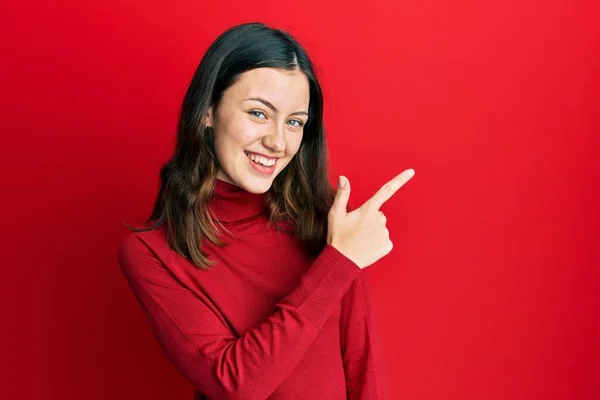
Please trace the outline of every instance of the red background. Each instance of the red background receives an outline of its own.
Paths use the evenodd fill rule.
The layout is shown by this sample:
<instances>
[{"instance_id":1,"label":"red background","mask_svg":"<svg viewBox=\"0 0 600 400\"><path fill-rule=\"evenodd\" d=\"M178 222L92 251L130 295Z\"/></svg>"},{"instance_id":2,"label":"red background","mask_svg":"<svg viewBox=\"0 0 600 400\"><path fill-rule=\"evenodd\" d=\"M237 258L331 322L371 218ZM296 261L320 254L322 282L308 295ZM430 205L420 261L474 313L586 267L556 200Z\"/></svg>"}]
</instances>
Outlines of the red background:
<instances>
[{"instance_id":1,"label":"red background","mask_svg":"<svg viewBox=\"0 0 600 400\"><path fill-rule=\"evenodd\" d=\"M600 399L600 257L599 253L600 215L600 16L596 1L443 0L343 2L312 1L294 2L200 2L196 1L12 2L1 5L1 175L3 183L2 265L2 398L103 399L190 399L191 388L162 355L117 267L116 250L126 230L121 221L140 222L149 214L158 184L158 170L171 153L179 105L192 74L209 43L228 26L256 19L293 32L313 56L325 90L326 118L334 176L341 172L351 179L354 200L364 201L384 182L406 168L415 168L416 176L384 207L395 248L390 255L368 269L374 282L394 399Z\"/></svg>"}]
</instances>

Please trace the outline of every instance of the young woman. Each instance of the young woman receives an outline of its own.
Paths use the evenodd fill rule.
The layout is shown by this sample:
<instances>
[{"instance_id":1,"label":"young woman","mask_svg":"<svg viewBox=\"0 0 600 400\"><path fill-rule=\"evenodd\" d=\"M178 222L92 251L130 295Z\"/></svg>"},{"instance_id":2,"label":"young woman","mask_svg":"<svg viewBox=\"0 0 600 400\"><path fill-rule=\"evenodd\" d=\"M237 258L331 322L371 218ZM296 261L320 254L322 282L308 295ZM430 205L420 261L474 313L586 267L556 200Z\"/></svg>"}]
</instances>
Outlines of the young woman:
<instances>
[{"instance_id":1,"label":"young woman","mask_svg":"<svg viewBox=\"0 0 600 400\"><path fill-rule=\"evenodd\" d=\"M154 335L170 361L195 386L195 399L387 399L386 369L370 287L361 271L391 251L392 245L379 207L415 173L408 169L382 187L368 202L348 213L349 181L340 176L337 193L328 180L321 88L305 51L290 34L256 22L232 27L217 38L203 57L183 101L174 156L162 167L160 191L146 226L135 228L124 238L118 253L122 271L147 318Z\"/></svg>"}]
</instances>

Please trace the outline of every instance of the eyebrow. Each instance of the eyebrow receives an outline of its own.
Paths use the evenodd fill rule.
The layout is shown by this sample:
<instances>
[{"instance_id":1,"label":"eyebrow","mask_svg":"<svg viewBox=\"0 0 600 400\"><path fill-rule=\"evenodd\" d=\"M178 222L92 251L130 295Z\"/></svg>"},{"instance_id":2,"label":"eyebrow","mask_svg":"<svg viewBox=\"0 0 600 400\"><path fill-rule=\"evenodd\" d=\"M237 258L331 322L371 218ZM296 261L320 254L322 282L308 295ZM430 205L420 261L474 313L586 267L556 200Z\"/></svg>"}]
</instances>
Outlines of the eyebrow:
<instances>
[{"instance_id":1,"label":"eyebrow","mask_svg":"<svg viewBox=\"0 0 600 400\"><path fill-rule=\"evenodd\" d=\"M276 113L280 112L279 111L274 105L265 99L258 97L252 97L244 100L245 101L251 100L260 102L272 110ZM308 112L304 111L298 111L291 114L289 115L306 115L308 118Z\"/></svg>"}]
</instances>

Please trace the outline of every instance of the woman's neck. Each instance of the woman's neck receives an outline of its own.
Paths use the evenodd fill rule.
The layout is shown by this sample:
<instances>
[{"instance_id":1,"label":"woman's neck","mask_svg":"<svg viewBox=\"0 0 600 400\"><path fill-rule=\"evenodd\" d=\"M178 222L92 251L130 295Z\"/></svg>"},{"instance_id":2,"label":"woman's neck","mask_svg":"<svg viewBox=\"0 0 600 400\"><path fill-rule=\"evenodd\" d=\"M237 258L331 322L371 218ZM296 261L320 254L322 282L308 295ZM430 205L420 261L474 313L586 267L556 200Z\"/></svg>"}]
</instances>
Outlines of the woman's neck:
<instances>
[{"instance_id":1,"label":"woman's neck","mask_svg":"<svg viewBox=\"0 0 600 400\"><path fill-rule=\"evenodd\" d=\"M265 212L265 201L267 196L267 192L258 194L251 193L231 183L217 178L215 181L213 194L208 203L209 210L218 221L223 222L234 222L254 217Z\"/></svg>"}]
</instances>

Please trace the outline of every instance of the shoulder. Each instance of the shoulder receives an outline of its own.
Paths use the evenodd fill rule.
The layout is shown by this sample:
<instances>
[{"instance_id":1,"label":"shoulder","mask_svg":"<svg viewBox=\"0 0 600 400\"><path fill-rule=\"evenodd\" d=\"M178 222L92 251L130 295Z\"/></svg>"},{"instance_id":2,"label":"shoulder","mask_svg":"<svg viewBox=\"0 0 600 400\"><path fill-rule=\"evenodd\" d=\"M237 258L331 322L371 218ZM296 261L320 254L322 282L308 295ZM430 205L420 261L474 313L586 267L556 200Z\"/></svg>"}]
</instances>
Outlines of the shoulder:
<instances>
[{"instance_id":1,"label":"shoulder","mask_svg":"<svg viewBox=\"0 0 600 400\"><path fill-rule=\"evenodd\" d=\"M124 270L130 270L150 261L157 261L168 255L168 246L163 227L160 227L153 230L138 232L128 232L121 240L118 249L118 258L120 266Z\"/></svg>"},{"instance_id":2,"label":"shoulder","mask_svg":"<svg viewBox=\"0 0 600 400\"><path fill-rule=\"evenodd\" d=\"M132 255L139 254L144 252L146 247L144 240L144 232L128 232L122 239L119 245L119 249L118 251L120 256L125 255Z\"/></svg>"},{"instance_id":3,"label":"shoulder","mask_svg":"<svg viewBox=\"0 0 600 400\"><path fill-rule=\"evenodd\" d=\"M130 231L124 236L120 243L120 251L131 251L135 252L139 251L143 251L144 248L148 248L153 250L159 252L164 248L167 243L164 228L160 227L152 230L136 232Z\"/></svg>"}]
</instances>

